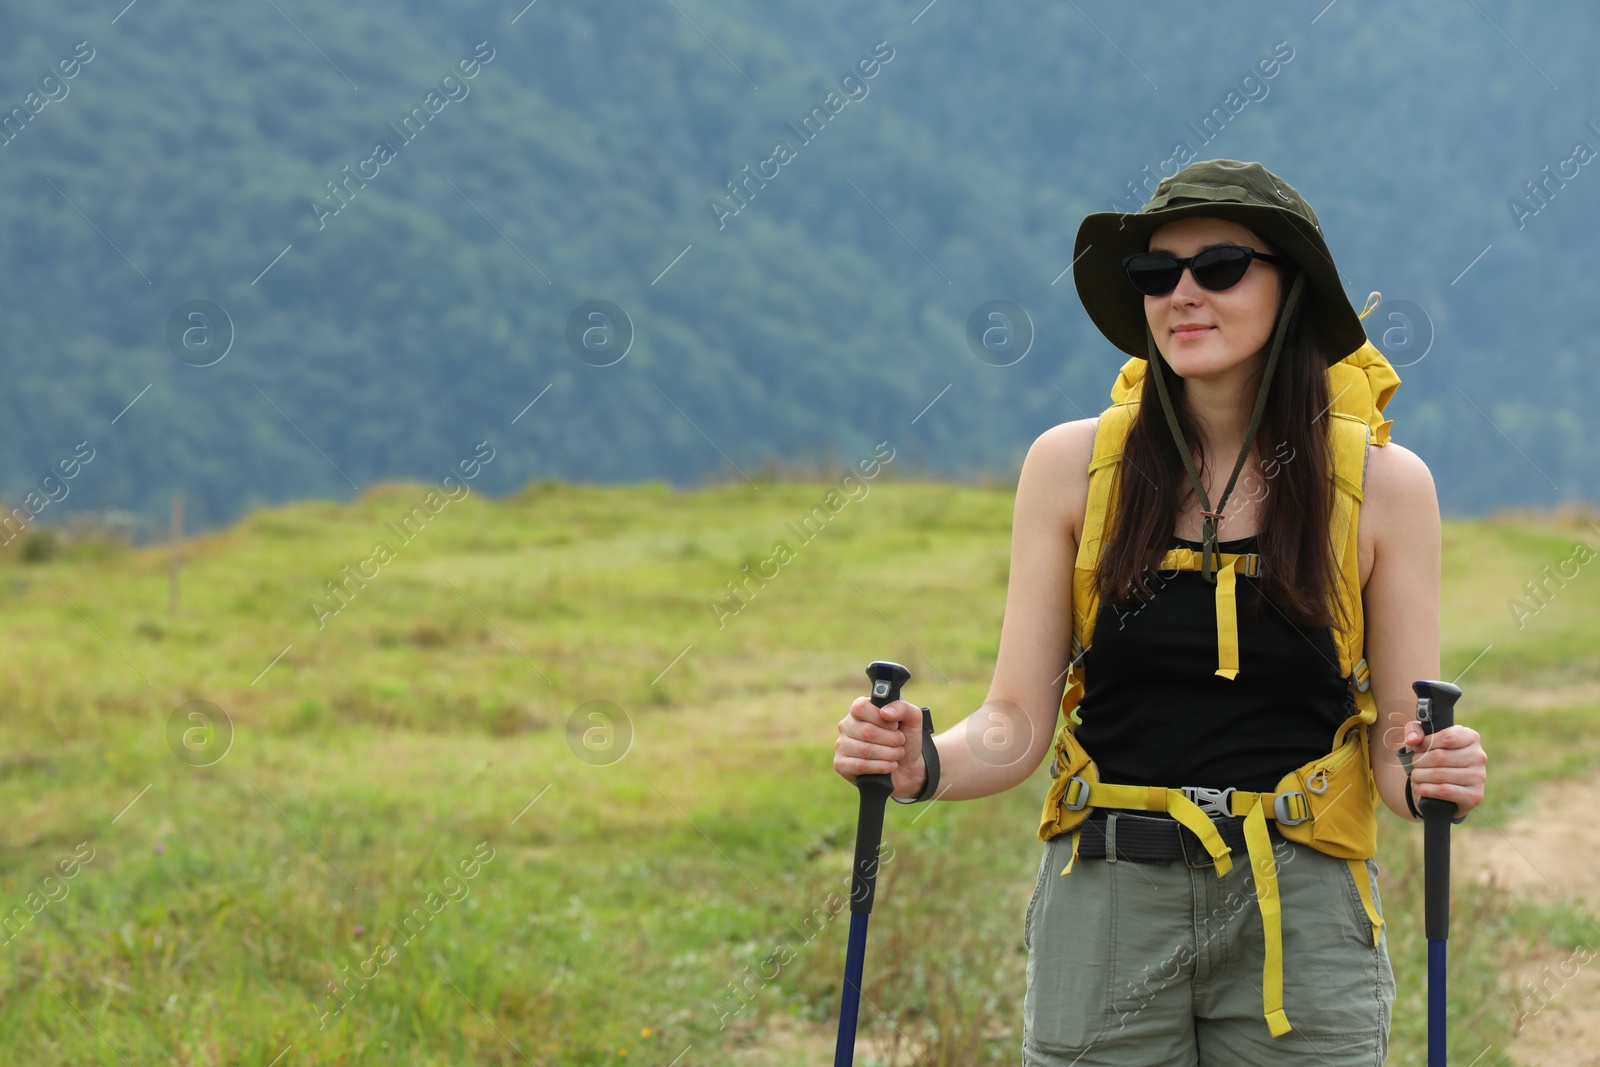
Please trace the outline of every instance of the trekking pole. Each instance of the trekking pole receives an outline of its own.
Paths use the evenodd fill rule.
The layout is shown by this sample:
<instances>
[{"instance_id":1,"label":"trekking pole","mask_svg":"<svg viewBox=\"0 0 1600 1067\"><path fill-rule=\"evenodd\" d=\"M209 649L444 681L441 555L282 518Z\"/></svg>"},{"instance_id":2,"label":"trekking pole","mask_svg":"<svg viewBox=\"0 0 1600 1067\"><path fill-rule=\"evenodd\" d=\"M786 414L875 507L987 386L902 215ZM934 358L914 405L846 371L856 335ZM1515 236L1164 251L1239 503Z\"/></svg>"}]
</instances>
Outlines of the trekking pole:
<instances>
[{"instance_id":1,"label":"trekking pole","mask_svg":"<svg viewBox=\"0 0 1600 1067\"><path fill-rule=\"evenodd\" d=\"M1424 819L1424 863L1425 929L1428 945L1428 1067L1446 1067L1446 952L1449 923L1450 885L1450 833L1457 806L1451 802L1423 797L1417 799L1417 807ZM1416 714L1426 736L1453 726L1455 704L1462 692L1453 684L1436 681L1415 681L1412 686L1418 698Z\"/></svg>"},{"instance_id":2,"label":"trekking pole","mask_svg":"<svg viewBox=\"0 0 1600 1067\"><path fill-rule=\"evenodd\" d=\"M886 774L858 775L859 804L858 823L852 872L851 918L834 1067L852 1067L861 984L867 940L868 923L874 897L885 806L893 788L891 775ZM873 661L865 671L872 683L871 702L880 708L900 698L900 689L910 678L910 671L900 664L886 661Z\"/></svg>"}]
</instances>

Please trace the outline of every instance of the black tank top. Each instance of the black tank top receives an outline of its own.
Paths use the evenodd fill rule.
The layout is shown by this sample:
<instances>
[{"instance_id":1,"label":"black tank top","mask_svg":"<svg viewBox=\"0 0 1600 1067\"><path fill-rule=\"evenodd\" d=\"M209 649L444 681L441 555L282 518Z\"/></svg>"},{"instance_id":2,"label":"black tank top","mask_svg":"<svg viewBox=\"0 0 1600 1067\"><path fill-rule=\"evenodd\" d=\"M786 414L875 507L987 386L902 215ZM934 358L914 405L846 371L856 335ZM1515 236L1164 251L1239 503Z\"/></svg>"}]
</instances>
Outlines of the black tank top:
<instances>
[{"instance_id":1,"label":"black tank top","mask_svg":"<svg viewBox=\"0 0 1600 1067\"><path fill-rule=\"evenodd\" d=\"M1332 630L1295 626L1260 592L1258 579L1239 575L1236 587L1240 668L1235 680L1218 677L1215 590L1197 571L1163 572L1148 584L1155 597L1141 604L1101 604L1091 646L1084 655L1086 691L1080 705L1077 736L1094 759L1102 781L1133 785L1229 787L1255 791L1272 791L1285 773L1330 751L1334 734L1352 708L1347 681L1340 676ZM1225 552L1254 552L1255 536L1218 544ZM1199 549L1201 543L1174 538L1175 545Z\"/></svg>"}]
</instances>

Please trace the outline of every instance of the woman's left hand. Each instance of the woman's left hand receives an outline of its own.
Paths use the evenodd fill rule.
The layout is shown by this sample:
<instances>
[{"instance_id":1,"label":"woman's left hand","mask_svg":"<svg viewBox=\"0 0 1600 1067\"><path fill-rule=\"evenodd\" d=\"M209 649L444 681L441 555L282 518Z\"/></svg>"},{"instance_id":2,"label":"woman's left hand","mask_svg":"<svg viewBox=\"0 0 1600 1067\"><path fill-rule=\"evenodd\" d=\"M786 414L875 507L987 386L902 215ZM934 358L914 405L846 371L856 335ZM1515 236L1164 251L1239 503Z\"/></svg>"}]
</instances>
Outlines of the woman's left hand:
<instances>
[{"instance_id":1,"label":"woman's left hand","mask_svg":"<svg viewBox=\"0 0 1600 1067\"><path fill-rule=\"evenodd\" d=\"M1420 723L1413 720L1405 724L1404 744L1414 753L1411 776L1413 796L1418 799L1430 797L1457 805L1457 817L1463 816L1481 803L1485 793L1487 757L1478 732L1466 726L1456 725L1427 736Z\"/></svg>"}]
</instances>

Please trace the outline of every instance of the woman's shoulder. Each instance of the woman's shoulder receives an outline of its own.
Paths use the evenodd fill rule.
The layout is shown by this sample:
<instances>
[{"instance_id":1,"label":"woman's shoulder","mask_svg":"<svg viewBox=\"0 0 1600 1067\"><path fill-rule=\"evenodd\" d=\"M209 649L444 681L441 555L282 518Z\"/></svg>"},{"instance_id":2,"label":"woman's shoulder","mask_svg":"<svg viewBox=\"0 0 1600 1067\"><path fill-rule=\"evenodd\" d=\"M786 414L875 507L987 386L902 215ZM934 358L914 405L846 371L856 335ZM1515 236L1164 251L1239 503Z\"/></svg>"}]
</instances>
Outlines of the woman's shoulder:
<instances>
[{"instance_id":1,"label":"woman's shoulder","mask_svg":"<svg viewBox=\"0 0 1600 1067\"><path fill-rule=\"evenodd\" d=\"M1431 472L1423 459L1415 453L1396 443L1391 442L1383 446L1369 445L1366 470L1363 482L1363 506L1369 515L1375 509L1381 513L1394 512L1403 513L1419 506L1436 505L1436 490Z\"/></svg>"},{"instance_id":2,"label":"woman's shoulder","mask_svg":"<svg viewBox=\"0 0 1600 1067\"><path fill-rule=\"evenodd\" d=\"M1368 620L1367 633L1410 626L1410 614L1420 611L1425 615L1438 610L1438 580L1442 549L1442 523L1434 481L1426 463L1412 451L1391 442L1383 447L1369 446L1357 534L1360 577Z\"/></svg>"},{"instance_id":3,"label":"woman's shoulder","mask_svg":"<svg viewBox=\"0 0 1600 1067\"><path fill-rule=\"evenodd\" d=\"M1046 430L1037 437L1030 448L1028 461L1047 468L1058 485L1070 485L1080 481L1087 487L1088 466L1092 457L1098 418L1085 418L1055 425Z\"/></svg>"},{"instance_id":4,"label":"woman's shoulder","mask_svg":"<svg viewBox=\"0 0 1600 1067\"><path fill-rule=\"evenodd\" d=\"M1418 539L1437 541L1440 515L1435 484L1430 470L1419 455L1391 441L1385 446L1369 446L1366 472L1363 481L1359 540L1364 560L1395 551L1404 556Z\"/></svg>"},{"instance_id":5,"label":"woman's shoulder","mask_svg":"<svg viewBox=\"0 0 1600 1067\"><path fill-rule=\"evenodd\" d=\"M1044 448L1060 454L1060 458L1068 459L1075 458L1081 453L1085 468L1092 452L1096 428L1099 421L1097 416L1055 424L1035 438L1034 446Z\"/></svg>"},{"instance_id":6,"label":"woman's shoulder","mask_svg":"<svg viewBox=\"0 0 1600 1067\"><path fill-rule=\"evenodd\" d=\"M1035 497L1070 529L1075 544L1081 527L1088 495L1088 468L1093 452L1097 418L1087 418L1058 424L1040 434L1029 449L1018 485L1018 506L1020 510L1033 504Z\"/></svg>"}]
</instances>

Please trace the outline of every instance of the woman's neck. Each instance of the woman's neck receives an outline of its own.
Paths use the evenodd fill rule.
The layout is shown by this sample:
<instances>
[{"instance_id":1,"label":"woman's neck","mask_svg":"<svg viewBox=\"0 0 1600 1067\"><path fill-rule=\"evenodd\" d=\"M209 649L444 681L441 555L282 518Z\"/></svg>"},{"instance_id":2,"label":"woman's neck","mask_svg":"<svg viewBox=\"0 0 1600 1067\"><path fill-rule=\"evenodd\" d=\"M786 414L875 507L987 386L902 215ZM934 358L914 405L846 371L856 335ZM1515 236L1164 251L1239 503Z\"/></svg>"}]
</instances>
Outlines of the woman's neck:
<instances>
[{"instance_id":1,"label":"woman's neck","mask_svg":"<svg viewBox=\"0 0 1600 1067\"><path fill-rule=\"evenodd\" d=\"M1259 360L1232 369L1224 375L1186 379L1184 386L1184 401L1198 429L1208 456L1225 458L1230 470L1243 447L1254 405L1261 367Z\"/></svg>"}]
</instances>

